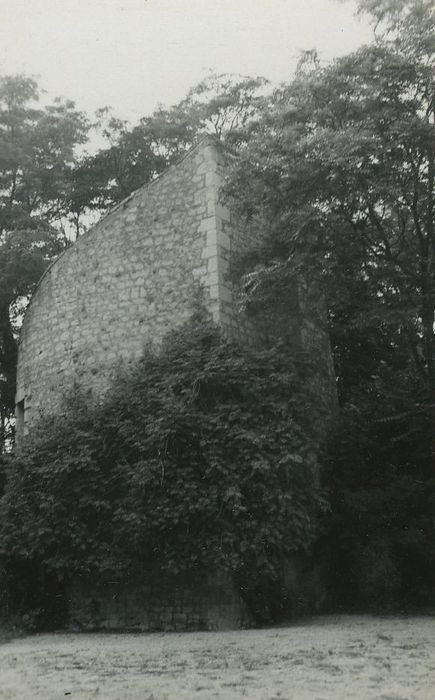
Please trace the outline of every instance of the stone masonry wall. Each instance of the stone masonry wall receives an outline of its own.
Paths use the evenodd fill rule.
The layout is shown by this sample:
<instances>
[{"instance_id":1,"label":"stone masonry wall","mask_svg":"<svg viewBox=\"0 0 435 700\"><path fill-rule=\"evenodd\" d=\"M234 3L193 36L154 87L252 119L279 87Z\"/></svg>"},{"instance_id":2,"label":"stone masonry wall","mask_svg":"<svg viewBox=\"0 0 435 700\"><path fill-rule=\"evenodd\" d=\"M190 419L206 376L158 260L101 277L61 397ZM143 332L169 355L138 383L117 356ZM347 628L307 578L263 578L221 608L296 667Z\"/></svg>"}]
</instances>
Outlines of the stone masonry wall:
<instances>
[{"instance_id":1,"label":"stone masonry wall","mask_svg":"<svg viewBox=\"0 0 435 700\"><path fill-rule=\"evenodd\" d=\"M109 580L98 582L77 578L70 582L66 591L68 628L87 631L94 630L139 630L149 632L230 629L251 626L252 619L231 578L221 572L202 572L173 576L150 570L144 570L142 576L126 582Z\"/></svg>"},{"instance_id":2,"label":"stone masonry wall","mask_svg":"<svg viewBox=\"0 0 435 700\"><path fill-rule=\"evenodd\" d=\"M218 274L218 316L220 325L227 334L250 346L266 346L284 342L291 354L303 352L314 360L312 377L310 382L316 393L326 420L321 419L321 425L313 426L313 433L322 441L330 417L334 416L337 409L337 396L332 355L326 320L326 308L318 289L300 276L291 282L287 281L286 292L281 288L279 296L275 295L273 303L266 305L250 304L247 308L241 303L243 279L236 281L240 273L234 275L234 267L243 262L243 257L262 244L269 233L267 221L259 219L246 223L237 218L222 202L220 191L225 181L226 168L225 155L219 151L210 180L215 186L215 222Z\"/></svg>"},{"instance_id":3,"label":"stone masonry wall","mask_svg":"<svg viewBox=\"0 0 435 700\"><path fill-rule=\"evenodd\" d=\"M54 412L66 390L75 382L98 396L110 385L111 377L120 363L131 362L139 358L147 344L158 344L166 333L190 317L199 298L203 299L213 319L220 323L221 303L231 301L231 291L224 282L227 265L219 256L219 247L226 245L229 236L220 229L220 212L218 201L220 156L212 140L206 138L178 164L170 168L151 184L139 190L118 206L60 256L43 277L27 311L20 338L16 402L20 410L24 409L26 427L42 412ZM23 418L18 414L18 438Z\"/></svg>"},{"instance_id":4,"label":"stone masonry wall","mask_svg":"<svg viewBox=\"0 0 435 700\"><path fill-rule=\"evenodd\" d=\"M226 334L248 345L266 345L278 339L287 343L290 351L299 350L301 345L301 321L299 311L299 294L297 280L285 298L275 299L273 307L265 309L246 309L241 302L242 291L237 280L240 270L234 271L243 262L243 258L261 243L267 234L267 223L260 220L245 222L236 217L222 201L221 189L224 184L227 166L225 154L219 147L213 173L209 177L214 186L215 206L215 234L210 233L210 242L217 248L218 297L218 311L219 323Z\"/></svg>"}]
</instances>

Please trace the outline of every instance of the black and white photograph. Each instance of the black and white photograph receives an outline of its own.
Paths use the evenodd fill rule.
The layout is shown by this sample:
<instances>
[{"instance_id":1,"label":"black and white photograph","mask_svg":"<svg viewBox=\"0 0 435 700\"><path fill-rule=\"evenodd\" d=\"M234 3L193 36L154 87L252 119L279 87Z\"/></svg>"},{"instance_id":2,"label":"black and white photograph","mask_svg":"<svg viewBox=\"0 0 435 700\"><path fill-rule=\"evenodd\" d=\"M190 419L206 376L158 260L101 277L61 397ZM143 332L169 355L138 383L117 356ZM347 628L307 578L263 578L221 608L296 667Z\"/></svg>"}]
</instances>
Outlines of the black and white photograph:
<instances>
[{"instance_id":1,"label":"black and white photograph","mask_svg":"<svg viewBox=\"0 0 435 700\"><path fill-rule=\"evenodd\" d=\"M0 700L434 700L435 680L435 0L0 0Z\"/></svg>"}]
</instances>

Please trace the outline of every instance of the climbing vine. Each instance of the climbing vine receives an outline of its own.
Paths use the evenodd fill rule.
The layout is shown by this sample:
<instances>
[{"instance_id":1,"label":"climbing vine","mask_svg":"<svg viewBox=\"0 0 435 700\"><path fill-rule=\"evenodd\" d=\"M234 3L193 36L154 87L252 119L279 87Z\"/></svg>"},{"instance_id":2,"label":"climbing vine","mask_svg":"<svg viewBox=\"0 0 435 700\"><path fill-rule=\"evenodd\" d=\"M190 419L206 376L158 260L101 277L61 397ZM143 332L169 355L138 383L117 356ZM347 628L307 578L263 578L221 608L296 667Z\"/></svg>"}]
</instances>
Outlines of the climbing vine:
<instances>
[{"instance_id":1,"label":"climbing vine","mask_svg":"<svg viewBox=\"0 0 435 700\"><path fill-rule=\"evenodd\" d=\"M35 564L60 580L79 574L100 576L109 573L126 575L144 562L152 562L168 572L218 567L228 570L241 582L277 577L284 558L292 552L307 549L316 536L319 512L326 506L318 480L317 447L307 431L312 421L313 399L309 418L309 369L302 357L291 363L284 349L248 350L222 338L217 328L199 318L170 335L158 353L148 351L134 368L121 374L103 401L95 406L77 390L58 414L40 422L15 453L7 458L7 478L0 511L0 545L2 558L7 565Z\"/></svg>"}]
</instances>

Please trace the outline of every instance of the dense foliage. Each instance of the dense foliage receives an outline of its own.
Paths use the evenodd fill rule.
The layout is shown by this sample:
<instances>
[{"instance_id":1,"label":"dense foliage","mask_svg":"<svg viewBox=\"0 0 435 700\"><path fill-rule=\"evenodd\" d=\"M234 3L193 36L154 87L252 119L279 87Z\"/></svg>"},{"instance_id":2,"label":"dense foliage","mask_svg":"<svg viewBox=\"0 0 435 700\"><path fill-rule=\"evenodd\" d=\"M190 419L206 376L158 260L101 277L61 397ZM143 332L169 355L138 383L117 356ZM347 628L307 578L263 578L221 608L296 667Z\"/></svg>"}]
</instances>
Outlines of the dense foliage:
<instances>
[{"instance_id":1,"label":"dense foliage","mask_svg":"<svg viewBox=\"0 0 435 700\"><path fill-rule=\"evenodd\" d=\"M109 396L95 408L78 393L58 415L40 423L15 454L6 458L7 481L0 512L0 552L7 569L19 571L25 567L64 579L77 573L97 575L109 572L126 575L143 562L154 562L172 573L187 569L221 567L233 573L242 588L251 590L279 578L284 558L292 552L306 550L316 537L319 515L325 504L318 477L317 448L310 436L306 376L309 369L303 362L291 363L281 349L248 352L221 338L216 327L196 320L171 335L159 354L147 353L137 367L120 377Z\"/></svg>"}]
</instances>

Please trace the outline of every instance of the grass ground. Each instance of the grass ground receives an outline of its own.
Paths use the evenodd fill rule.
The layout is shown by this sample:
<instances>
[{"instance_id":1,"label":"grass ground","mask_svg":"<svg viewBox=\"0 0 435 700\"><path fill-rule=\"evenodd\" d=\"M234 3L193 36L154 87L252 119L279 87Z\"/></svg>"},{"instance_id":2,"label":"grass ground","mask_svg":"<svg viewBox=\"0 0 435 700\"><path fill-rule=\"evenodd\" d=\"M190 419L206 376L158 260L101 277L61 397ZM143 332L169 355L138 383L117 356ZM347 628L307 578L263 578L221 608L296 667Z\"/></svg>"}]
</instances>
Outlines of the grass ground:
<instances>
[{"instance_id":1,"label":"grass ground","mask_svg":"<svg viewBox=\"0 0 435 700\"><path fill-rule=\"evenodd\" d=\"M317 617L285 627L229 632L146 634L45 634L15 639L5 639L0 646L0 700L57 700L61 698L119 700L247 699L256 700L435 700L435 617L384 618L364 616Z\"/></svg>"}]
</instances>

